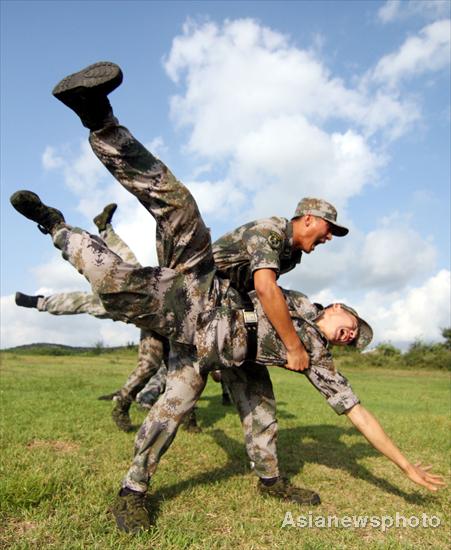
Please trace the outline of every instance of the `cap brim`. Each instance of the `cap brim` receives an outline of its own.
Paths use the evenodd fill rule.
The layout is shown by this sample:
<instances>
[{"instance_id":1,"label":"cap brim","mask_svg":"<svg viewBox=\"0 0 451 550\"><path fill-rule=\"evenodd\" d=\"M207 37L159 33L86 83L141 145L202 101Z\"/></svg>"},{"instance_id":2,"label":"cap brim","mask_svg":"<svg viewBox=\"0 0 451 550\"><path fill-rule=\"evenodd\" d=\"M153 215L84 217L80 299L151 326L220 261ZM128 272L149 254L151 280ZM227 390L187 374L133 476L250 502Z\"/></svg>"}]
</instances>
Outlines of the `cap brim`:
<instances>
[{"instance_id":1,"label":"cap brim","mask_svg":"<svg viewBox=\"0 0 451 550\"><path fill-rule=\"evenodd\" d=\"M373 339L373 331L371 327L365 320L360 317L354 309L350 307L345 304L341 303L341 307L351 313L357 319L358 323L358 335L349 345L353 346L360 350L366 348Z\"/></svg>"},{"instance_id":2,"label":"cap brim","mask_svg":"<svg viewBox=\"0 0 451 550\"><path fill-rule=\"evenodd\" d=\"M359 332L357 337L353 343L357 349L363 349L367 347L372 340L373 336L373 331L370 325L366 321L359 317Z\"/></svg>"},{"instance_id":3,"label":"cap brim","mask_svg":"<svg viewBox=\"0 0 451 550\"><path fill-rule=\"evenodd\" d=\"M343 226L339 225L336 224L328 220L327 220L330 226L331 232L334 236L342 237L347 235L349 233L349 229Z\"/></svg>"}]
</instances>

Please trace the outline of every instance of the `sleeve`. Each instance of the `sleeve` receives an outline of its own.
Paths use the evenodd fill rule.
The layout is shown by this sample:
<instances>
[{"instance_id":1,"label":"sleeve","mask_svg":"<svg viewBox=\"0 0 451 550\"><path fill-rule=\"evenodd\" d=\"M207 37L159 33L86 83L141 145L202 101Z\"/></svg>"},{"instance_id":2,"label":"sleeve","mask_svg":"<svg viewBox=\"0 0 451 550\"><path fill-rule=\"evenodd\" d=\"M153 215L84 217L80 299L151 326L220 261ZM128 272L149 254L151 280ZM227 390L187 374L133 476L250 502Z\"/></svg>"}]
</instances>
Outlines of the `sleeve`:
<instances>
[{"instance_id":1,"label":"sleeve","mask_svg":"<svg viewBox=\"0 0 451 550\"><path fill-rule=\"evenodd\" d=\"M309 381L326 399L328 403L339 416L344 413L360 402L359 398L354 393L347 379L337 371L333 372L324 367L312 365L308 370L303 372Z\"/></svg>"},{"instance_id":2,"label":"sleeve","mask_svg":"<svg viewBox=\"0 0 451 550\"><path fill-rule=\"evenodd\" d=\"M305 326L302 339L309 352L311 365L309 369L303 372L310 382L326 399L329 405L333 408L336 413L340 415L344 413L360 402L359 398L355 395L347 379L340 373L336 371L331 353L321 340L320 340L309 326Z\"/></svg>"},{"instance_id":3,"label":"sleeve","mask_svg":"<svg viewBox=\"0 0 451 550\"><path fill-rule=\"evenodd\" d=\"M279 273L280 267L280 256L284 248L286 237L282 230L269 220L260 223L250 228L244 232L242 239L250 261L250 271L252 275L257 269L272 269Z\"/></svg>"}]
</instances>

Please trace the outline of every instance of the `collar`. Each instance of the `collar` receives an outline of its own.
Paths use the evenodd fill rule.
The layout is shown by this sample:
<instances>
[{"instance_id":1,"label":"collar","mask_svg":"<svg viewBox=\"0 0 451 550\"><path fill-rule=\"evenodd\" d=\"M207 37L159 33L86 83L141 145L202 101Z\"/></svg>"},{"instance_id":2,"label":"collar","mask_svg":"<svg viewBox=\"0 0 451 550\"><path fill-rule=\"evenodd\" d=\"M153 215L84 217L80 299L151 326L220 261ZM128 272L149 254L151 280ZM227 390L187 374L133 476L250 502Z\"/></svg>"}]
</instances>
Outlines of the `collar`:
<instances>
[{"instance_id":1,"label":"collar","mask_svg":"<svg viewBox=\"0 0 451 550\"><path fill-rule=\"evenodd\" d=\"M302 250L294 249L293 244L293 225L292 221L287 221L285 229L285 233L286 237L285 244L282 254L284 258L289 258L296 263L300 263L302 255Z\"/></svg>"},{"instance_id":2,"label":"collar","mask_svg":"<svg viewBox=\"0 0 451 550\"><path fill-rule=\"evenodd\" d=\"M286 227L287 244L290 248L290 250L293 250L293 225L292 221L288 221Z\"/></svg>"},{"instance_id":3,"label":"collar","mask_svg":"<svg viewBox=\"0 0 451 550\"><path fill-rule=\"evenodd\" d=\"M308 321L311 326L312 326L322 339L325 346L327 349L329 346L329 341L316 323L316 320L320 317L324 310L324 308L321 304L315 303L313 304L316 310L316 314L312 319Z\"/></svg>"}]
</instances>

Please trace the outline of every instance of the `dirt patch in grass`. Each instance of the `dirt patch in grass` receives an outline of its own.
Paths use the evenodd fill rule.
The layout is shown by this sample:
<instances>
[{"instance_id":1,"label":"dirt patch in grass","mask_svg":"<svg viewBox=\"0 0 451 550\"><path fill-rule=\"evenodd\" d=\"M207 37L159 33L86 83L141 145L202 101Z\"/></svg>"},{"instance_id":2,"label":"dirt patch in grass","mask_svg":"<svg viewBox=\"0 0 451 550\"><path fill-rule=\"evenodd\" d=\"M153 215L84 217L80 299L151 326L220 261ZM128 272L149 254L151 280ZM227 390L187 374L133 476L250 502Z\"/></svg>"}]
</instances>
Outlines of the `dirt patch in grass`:
<instances>
[{"instance_id":1,"label":"dirt patch in grass","mask_svg":"<svg viewBox=\"0 0 451 550\"><path fill-rule=\"evenodd\" d=\"M12 532L19 536L21 536L30 531L37 528L39 524L36 522L22 520L15 518L11 518L8 522L8 526Z\"/></svg>"},{"instance_id":2,"label":"dirt patch in grass","mask_svg":"<svg viewBox=\"0 0 451 550\"><path fill-rule=\"evenodd\" d=\"M57 452L61 452L65 453L74 452L78 450L80 446L76 443L68 441L52 440L45 440L33 439L26 444L27 448L31 450L38 449L49 449L53 450Z\"/></svg>"},{"instance_id":3,"label":"dirt patch in grass","mask_svg":"<svg viewBox=\"0 0 451 550\"><path fill-rule=\"evenodd\" d=\"M15 548L19 546L23 548L22 544L26 541L30 545L26 547L42 548L55 544L55 539L49 534L42 535L42 523L26 520L19 518L9 518L6 522L6 528L3 533L0 534L0 548ZM41 527L41 533L39 530Z\"/></svg>"}]
</instances>

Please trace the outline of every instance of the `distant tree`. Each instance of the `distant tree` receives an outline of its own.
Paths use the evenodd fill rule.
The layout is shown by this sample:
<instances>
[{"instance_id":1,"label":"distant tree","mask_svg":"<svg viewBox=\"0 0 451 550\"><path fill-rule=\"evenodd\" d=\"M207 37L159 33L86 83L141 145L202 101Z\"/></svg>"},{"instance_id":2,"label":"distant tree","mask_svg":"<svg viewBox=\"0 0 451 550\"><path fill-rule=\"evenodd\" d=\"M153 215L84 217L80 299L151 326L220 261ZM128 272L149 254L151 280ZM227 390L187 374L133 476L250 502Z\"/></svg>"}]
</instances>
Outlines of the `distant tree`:
<instances>
[{"instance_id":1,"label":"distant tree","mask_svg":"<svg viewBox=\"0 0 451 550\"><path fill-rule=\"evenodd\" d=\"M376 348L376 351L381 354L385 356L399 356L401 355L401 351L389 342L383 342L379 344L378 344Z\"/></svg>"},{"instance_id":2,"label":"distant tree","mask_svg":"<svg viewBox=\"0 0 451 550\"><path fill-rule=\"evenodd\" d=\"M445 344L444 342L445 347L449 350L451 350L451 327L446 327L448 328L442 328L441 331L442 336L445 340Z\"/></svg>"},{"instance_id":3,"label":"distant tree","mask_svg":"<svg viewBox=\"0 0 451 550\"><path fill-rule=\"evenodd\" d=\"M104 344L102 340L99 340L94 344L93 353L97 355L97 354L101 354L104 350Z\"/></svg>"}]
</instances>

